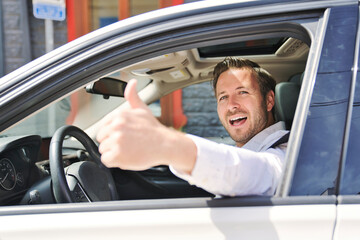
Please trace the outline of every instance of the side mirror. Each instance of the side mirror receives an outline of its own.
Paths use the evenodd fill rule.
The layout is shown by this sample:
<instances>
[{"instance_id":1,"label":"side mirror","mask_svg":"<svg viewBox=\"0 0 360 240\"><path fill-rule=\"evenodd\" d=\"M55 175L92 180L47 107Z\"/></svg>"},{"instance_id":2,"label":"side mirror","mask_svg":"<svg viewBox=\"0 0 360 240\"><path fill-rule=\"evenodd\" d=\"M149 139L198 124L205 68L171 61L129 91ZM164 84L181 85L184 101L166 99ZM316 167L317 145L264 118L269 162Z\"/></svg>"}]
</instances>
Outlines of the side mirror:
<instances>
[{"instance_id":1,"label":"side mirror","mask_svg":"<svg viewBox=\"0 0 360 240\"><path fill-rule=\"evenodd\" d=\"M90 93L95 94L103 95L105 99L107 99L111 96L118 97L124 97L124 93L127 83L127 82L121 80L108 77L104 77L106 78L102 78L97 81L86 86L86 92Z\"/></svg>"}]
</instances>

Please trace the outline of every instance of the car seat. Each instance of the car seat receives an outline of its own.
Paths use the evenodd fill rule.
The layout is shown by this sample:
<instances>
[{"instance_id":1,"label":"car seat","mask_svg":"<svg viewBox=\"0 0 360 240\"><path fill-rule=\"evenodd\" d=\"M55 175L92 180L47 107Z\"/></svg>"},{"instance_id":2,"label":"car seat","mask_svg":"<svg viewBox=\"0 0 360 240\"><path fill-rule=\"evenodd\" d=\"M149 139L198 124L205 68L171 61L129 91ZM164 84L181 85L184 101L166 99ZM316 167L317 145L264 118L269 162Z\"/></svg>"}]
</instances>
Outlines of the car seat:
<instances>
[{"instance_id":1,"label":"car seat","mask_svg":"<svg viewBox=\"0 0 360 240\"><path fill-rule=\"evenodd\" d=\"M303 76L303 72L302 74L297 74L291 77L288 82L281 82L276 85L275 92L275 119L278 121L284 121L287 130L290 130L293 120L295 112L299 94L302 80Z\"/></svg>"}]
</instances>

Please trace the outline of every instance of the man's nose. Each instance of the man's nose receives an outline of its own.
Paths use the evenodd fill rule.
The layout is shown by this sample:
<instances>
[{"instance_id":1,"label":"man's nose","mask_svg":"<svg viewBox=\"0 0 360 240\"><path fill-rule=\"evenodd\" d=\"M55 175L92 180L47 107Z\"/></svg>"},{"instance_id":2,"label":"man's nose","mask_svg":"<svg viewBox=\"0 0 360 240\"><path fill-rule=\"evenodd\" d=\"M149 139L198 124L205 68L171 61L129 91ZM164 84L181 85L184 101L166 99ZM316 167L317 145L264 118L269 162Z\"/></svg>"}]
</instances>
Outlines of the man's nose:
<instances>
[{"instance_id":1,"label":"man's nose","mask_svg":"<svg viewBox=\"0 0 360 240\"><path fill-rule=\"evenodd\" d=\"M237 98L235 97L237 96L232 95L230 96L229 97L228 106L228 110L232 111L233 110L238 109L240 106L240 104Z\"/></svg>"}]
</instances>

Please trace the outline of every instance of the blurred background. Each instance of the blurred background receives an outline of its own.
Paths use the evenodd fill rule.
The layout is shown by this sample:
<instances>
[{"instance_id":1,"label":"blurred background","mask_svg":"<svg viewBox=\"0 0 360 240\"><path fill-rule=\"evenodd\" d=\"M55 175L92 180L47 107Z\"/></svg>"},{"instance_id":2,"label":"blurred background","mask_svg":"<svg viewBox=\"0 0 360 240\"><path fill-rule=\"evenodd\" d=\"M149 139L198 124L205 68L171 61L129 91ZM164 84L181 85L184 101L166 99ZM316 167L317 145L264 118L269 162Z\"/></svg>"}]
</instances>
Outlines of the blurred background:
<instances>
[{"instance_id":1,"label":"blurred background","mask_svg":"<svg viewBox=\"0 0 360 240\"><path fill-rule=\"evenodd\" d=\"M0 0L0 17L1 21L0 30L0 77L43 55L48 52L87 33L126 18L157 9L199 1L198 0L75 0ZM216 110L216 101L213 95L211 84L207 83L201 83L172 93L153 104L160 110L157 116L162 123L168 126L203 137L228 137L227 133L219 121ZM72 94L66 105L76 105L79 100L78 96ZM41 18L48 11L53 12L52 17L56 19ZM59 111L52 111L53 119L61 120L55 113ZM72 120L67 119L67 124L72 124ZM56 8L50 9L53 4Z\"/></svg>"},{"instance_id":2,"label":"blurred background","mask_svg":"<svg viewBox=\"0 0 360 240\"><path fill-rule=\"evenodd\" d=\"M45 0L41 1L29 0L0 0L0 19L2 19L0 29L0 44L1 48L0 55L0 77L18 68L28 62L46 53L45 32L45 20L34 17L34 3L39 2L43 2L51 4L53 2L64 2L66 9L66 15L65 19L61 21L53 20L52 23L54 31L54 48L58 47L72 40L89 32L125 18L153 10L180 4L198 1L199 0L99 0Z\"/></svg>"}]
</instances>

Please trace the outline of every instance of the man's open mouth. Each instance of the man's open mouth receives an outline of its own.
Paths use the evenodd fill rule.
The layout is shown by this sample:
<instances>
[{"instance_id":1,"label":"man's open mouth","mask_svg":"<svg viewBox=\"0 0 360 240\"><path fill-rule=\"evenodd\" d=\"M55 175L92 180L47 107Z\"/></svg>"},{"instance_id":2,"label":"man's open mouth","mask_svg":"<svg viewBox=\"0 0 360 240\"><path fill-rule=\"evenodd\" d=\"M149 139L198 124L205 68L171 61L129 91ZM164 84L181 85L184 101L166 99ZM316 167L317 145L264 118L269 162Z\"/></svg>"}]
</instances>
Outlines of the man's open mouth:
<instances>
[{"instance_id":1,"label":"man's open mouth","mask_svg":"<svg viewBox=\"0 0 360 240\"><path fill-rule=\"evenodd\" d=\"M237 126L243 123L248 118L244 117L239 117L231 119L229 121L232 126Z\"/></svg>"}]
</instances>

